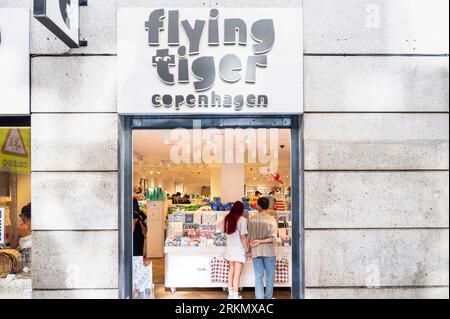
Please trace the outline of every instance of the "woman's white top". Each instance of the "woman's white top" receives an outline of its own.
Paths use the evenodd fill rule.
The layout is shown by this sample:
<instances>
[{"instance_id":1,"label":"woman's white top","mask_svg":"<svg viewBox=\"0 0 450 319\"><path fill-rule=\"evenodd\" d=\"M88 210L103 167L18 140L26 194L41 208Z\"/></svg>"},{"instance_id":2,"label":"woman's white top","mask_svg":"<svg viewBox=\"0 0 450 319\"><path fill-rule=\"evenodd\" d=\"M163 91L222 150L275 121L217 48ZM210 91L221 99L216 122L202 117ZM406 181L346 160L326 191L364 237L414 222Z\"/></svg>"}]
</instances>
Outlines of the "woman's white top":
<instances>
[{"instance_id":1,"label":"woman's white top","mask_svg":"<svg viewBox=\"0 0 450 319\"><path fill-rule=\"evenodd\" d=\"M32 247L32 235L29 235L25 237L21 237L19 240L19 248L22 249L31 249Z\"/></svg>"},{"instance_id":2,"label":"woman's white top","mask_svg":"<svg viewBox=\"0 0 450 319\"><path fill-rule=\"evenodd\" d=\"M241 240L241 236L248 234L247 225L247 219L243 217L240 217L237 223L236 231L231 234L226 234L227 244L226 254L225 259L229 261L233 261L245 263L247 259L246 256L246 252L243 244Z\"/></svg>"}]
</instances>

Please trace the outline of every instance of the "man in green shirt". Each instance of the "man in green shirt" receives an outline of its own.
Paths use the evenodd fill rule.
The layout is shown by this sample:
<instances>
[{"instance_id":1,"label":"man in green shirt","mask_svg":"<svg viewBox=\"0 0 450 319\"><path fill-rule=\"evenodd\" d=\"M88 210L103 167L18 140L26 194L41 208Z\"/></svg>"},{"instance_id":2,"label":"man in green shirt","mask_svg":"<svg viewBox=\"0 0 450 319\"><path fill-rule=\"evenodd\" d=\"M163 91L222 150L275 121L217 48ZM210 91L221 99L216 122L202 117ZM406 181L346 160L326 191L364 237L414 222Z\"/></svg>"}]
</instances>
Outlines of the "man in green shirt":
<instances>
[{"instance_id":1,"label":"man in green shirt","mask_svg":"<svg viewBox=\"0 0 450 319\"><path fill-rule=\"evenodd\" d=\"M257 299L272 299L274 283L276 262L275 249L277 238L277 224L275 218L268 213L268 210L270 203L269 199L265 197L260 197L257 202L259 213L250 218L248 225L249 240L252 248L251 252L251 256L253 260L253 266L255 274L255 294ZM264 274L266 274L266 287L264 287Z\"/></svg>"}]
</instances>

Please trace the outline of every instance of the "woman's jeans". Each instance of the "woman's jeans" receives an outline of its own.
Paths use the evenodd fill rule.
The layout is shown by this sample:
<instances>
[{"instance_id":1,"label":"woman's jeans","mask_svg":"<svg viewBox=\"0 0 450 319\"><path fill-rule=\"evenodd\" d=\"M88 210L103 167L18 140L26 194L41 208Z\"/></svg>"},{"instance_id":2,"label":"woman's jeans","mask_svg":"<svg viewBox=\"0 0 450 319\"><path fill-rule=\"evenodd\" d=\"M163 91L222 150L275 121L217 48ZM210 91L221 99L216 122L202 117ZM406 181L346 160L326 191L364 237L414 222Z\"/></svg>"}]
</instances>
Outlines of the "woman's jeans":
<instances>
[{"instance_id":1,"label":"woman's jeans","mask_svg":"<svg viewBox=\"0 0 450 319\"><path fill-rule=\"evenodd\" d=\"M272 299L274 283L276 262L276 257L274 256L272 257L257 257L253 259L253 265L255 276L255 291L256 299ZM264 273L266 273L266 289L264 289Z\"/></svg>"}]
</instances>

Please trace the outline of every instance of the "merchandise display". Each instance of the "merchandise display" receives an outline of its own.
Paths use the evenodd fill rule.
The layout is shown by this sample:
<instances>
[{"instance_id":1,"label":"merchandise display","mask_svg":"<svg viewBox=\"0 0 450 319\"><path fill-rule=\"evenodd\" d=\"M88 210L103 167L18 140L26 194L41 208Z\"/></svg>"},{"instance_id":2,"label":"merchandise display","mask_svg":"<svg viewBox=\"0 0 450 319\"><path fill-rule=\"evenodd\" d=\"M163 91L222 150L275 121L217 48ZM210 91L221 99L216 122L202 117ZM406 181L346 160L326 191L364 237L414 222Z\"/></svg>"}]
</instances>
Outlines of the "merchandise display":
<instances>
[{"instance_id":1,"label":"merchandise display","mask_svg":"<svg viewBox=\"0 0 450 319\"><path fill-rule=\"evenodd\" d=\"M168 223L167 232L167 238L169 238L182 237L183 231L183 222L177 222L173 221Z\"/></svg>"},{"instance_id":2,"label":"merchandise display","mask_svg":"<svg viewBox=\"0 0 450 319\"><path fill-rule=\"evenodd\" d=\"M170 204L168 210L168 214L170 214L177 211L184 211L182 212L190 211L194 212L197 211L202 208L207 209L208 209L209 206L204 207L206 206L203 204Z\"/></svg>"},{"instance_id":3,"label":"merchandise display","mask_svg":"<svg viewBox=\"0 0 450 319\"><path fill-rule=\"evenodd\" d=\"M173 220L173 222L182 223L186 222L185 221L185 213L183 212L176 212L170 215L169 214L169 218Z\"/></svg>"},{"instance_id":4,"label":"merchandise display","mask_svg":"<svg viewBox=\"0 0 450 319\"><path fill-rule=\"evenodd\" d=\"M222 211L217 211L216 214L216 225L222 225L222 224L224 221L226 214L228 214L228 212Z\"/></svg>"},{"instance_id":5,"label":"merchandise display","mask_svg":"<svg viewBox=\"0 0 450 319\"><path fill-rule=\"evenodd\" d=\"M273 210L278 211L282 211L286 210L286 207L284 199L276 199L275 203L273 205Z\"/></svg>"},{"instance_id":6,"label":"merchandise display","mask_svg":"<svg viewBox=\"0 0 450 319\"><path fill-rule=\"evenodd\" d=\"M226 242L225 236L221 231L217 229L216 221L217 217L215 212L198 212L192 213L180 212L176 212L168 215L167 236L165 242L165 246L187 246L202 247L225 246ZM199 223L191 222L191 220L198 220L198 219L206 221L203 223Z\"/></svg>"},{"instance_id":7,"label":"merchandise display","mask_svg":"<svg viewBox=\"0 0 450 319\"><path fill-rule=\"evenodd\" d=\"M194 217L193 222L195 224L201 224L202 220L203 211L202 213L202 211L198 211L193 213Z\"/></svg>"},{"instance_id":8,"label":"merchandise display","mask_svg":"<svg viewBox=\"0 0 450 319\"><path fill-rule=\"evenodd\" d=\"M133 299L154 299L154 289L152 269L152 262L147 266L144 265L143 256L133 257Z\"/></svg>"},{"instance_id":9,"label":"merchandise display","mask_svg":"<svg viewBox=\"0 0 450 319\"><path fill-rule=\"evenodd\" d=\"M193 224L194 222L194 214L192 213L188 213L190 214L185 214L185 223L188 224Z\"/></svg>"},{"instance_id":10,"label":"merchandise display","mask_svg":"<svg viewBox=\"0 0 450 319\"><path fill-rule=\"evenodd\" d=\"M165 201L167 198L166 192L161 188L159 187L155 187L157 188L148 188L146 194L146 200L149 201Z\"/></svg>"},{"instance_id":11,"label":"merchandise display","mask_svg":"<svg viewBox=\"0 0 450 319\"><path fill-rule=\"evenodd\" d=\"M256 209L251 206L251 205L248 197L244 197L243 196L242 201L244 205L244 209L248 211L251 211Z\"/></svg>"},{"instance_id":12,"label":"merchandise display","mask_svg":"<svg viewBox=\"0 0 450 319\"><path fill-rule=\"evenodd\" d=\"M234 203L229 202L224 204L219 201L213 201L209 203L213 211L229 211L231 208L233 204Z\"/></svg>"},{"instance_id":13,"label":"merchandise display","mask_svg":"<svg viewBox=\"0 0 450 319\"><path fill-rule=\"evenodd\" d=\"M259 196L254 196L254 195L252 196L248 196L249 202L249 204L252 208L256 210L257 208L257 202L259 198Z\"/></svg>"},{"instance_id":14,"label":"merchandise display","mask_svg":"<svg viewBox=\"0 0 450 319\"><path fill-rule=\"evenodd\" d=\"M165 241L165 259L166 263L165 274L165 286L175 291L177 287L226 287L229 268L229 263L224 258L226 251L226 236L223 231L223 221L228 211L204 211L200 210L195 212L177 210L167 215L167 235ZM290 287L291 283L289 276L291 260L291 232L290 211L271 211L270 213L276 218L279 227L276 250L277 258L275 287ZM242 282L242 287L253 287L255 282L251 262L245 264ZM250 210L249 214L250 218L258 212ZM191 220L201 221L201 223L191 223ZM209 272L207 277L205 271Z\"/></svg>"},{"instance_id":15,"label":"merchandise display","mask_svg":"<svg viewBox=\"0 0 450 319\"><path fill-rule=\"evenodd\" d=\"M21 258L21 254L19 251L12 249L3 249L1 250L0 251L0 278L6 277L9 274L17 272L20 265Z\"/></svg>"},{"instance_id":16,"label":"merchandise display","mask_svg":"<svg viewBox=\"0 0 450 319\"><path fill-rule=\"evenodd\" d=\"M207 196L196 194L190 196L191 205L203 205L210 200L209 199Z\"/></svg>"},{"instance_id":17,"label":"merchandise display","mask_svg":"<svg viewBox=\"0 0 450 319\"><path fill-rule=\"evenodd\" d=\"M203 212L202 217L202 224L215 224L217 220L217 216L215 212L211 211L212 212Z\"/></svg>"},{"instance_id":18,"label":"merchandise display","mask_svg":"<svg viewBox=\"0 0 450 319\"><path fill-rule=\"evenodd\" d=\"M276 257L275 287L290 288L291 284L290 272L292 268L291 229L291 218L289 198L289 147L280 149L282 157L278 171L283 180L282 185L274 179L260 163L175 163L170 160L172 154L167 131L137 131L133 133L133 149L138 160L133 168L134 194L137 198L142 211L147 215L147 227L146 248L144 260L154 266L156 291L161 291L161 285L175 293L177 288L182 288L195 290L201 288L227 288L229 262L226 258L227 254L227 236L224 231L225 218L236 201L242 201L244 207L243 218L249 219L258 213L258 198L268 196L270 203L267 212L277 220L278 229L274 252ZM255 288L255 275L252 261L245 261L242 271L241 287ZM151 290L147 291L141 284L144 278L137 273L138 278L133 283L133 298L149 298ZM289 132L285 131L279 141L280 145L288 145L290 139ZM149 148L148 141L157 144L158 151ZM204 141L205 146L210 143Z\"/></svg>"},{"instance_id":19,"label":"merchandise display","mask_svg":"<svg viewBox=\"0 0 450 319\"><path fill-rule=\"evenodd\" d=\"M176 211L168 214L167 219L167 230L165 242L165 246L192 246L197 247L226 246L226 237L223 231L223 222L228 212L222 211L204 211L200 210L195 212L187 211ZM278 225L278 245L286 247L291 246L291 231L290 212L286 211L272 211L271 214L277 219ZM252 217L257 211L250 211L248 217Z\"/></svg>"}]
</instances>

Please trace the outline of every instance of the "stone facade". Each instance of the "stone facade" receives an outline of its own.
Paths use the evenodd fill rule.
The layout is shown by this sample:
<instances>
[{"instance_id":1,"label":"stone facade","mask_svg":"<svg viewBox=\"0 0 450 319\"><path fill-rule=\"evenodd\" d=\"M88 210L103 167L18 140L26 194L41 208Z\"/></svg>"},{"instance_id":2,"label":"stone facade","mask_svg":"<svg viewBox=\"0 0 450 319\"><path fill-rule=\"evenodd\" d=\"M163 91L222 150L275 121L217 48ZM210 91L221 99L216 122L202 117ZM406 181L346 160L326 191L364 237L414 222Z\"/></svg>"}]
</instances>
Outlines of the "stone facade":
<instances>
[{"instance_id":1,"label":"stone facade","mask_svg":"<svg viewBox=\"0 0 450 319\"><path fill-rule=\"evenodd\" d=\"M32 196L34 221L33 278L34 297L113 298L118 297L118 122L116 96L116 10L118 6L207 6L304 6L304 48L305 230L306 298L448 298L449 236L449 181L448 6L448 0L398 0L394 1L368 0L263 0L89 0L89 7L81 7L81 37L89 41L88 47L70 51L37 21L31 17ZM32 7L32 0L1 0L0 7Z\"/></svg>"}]
</instances>

